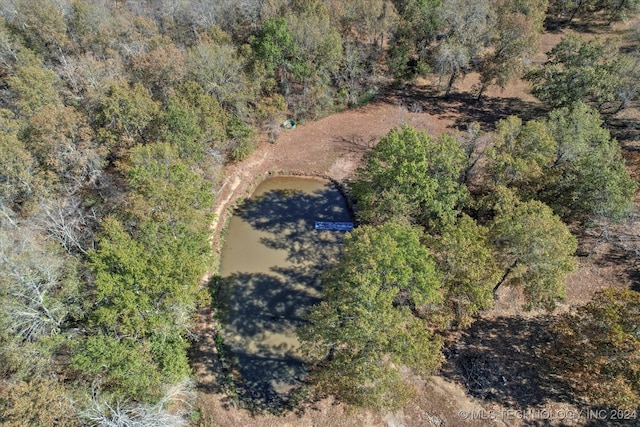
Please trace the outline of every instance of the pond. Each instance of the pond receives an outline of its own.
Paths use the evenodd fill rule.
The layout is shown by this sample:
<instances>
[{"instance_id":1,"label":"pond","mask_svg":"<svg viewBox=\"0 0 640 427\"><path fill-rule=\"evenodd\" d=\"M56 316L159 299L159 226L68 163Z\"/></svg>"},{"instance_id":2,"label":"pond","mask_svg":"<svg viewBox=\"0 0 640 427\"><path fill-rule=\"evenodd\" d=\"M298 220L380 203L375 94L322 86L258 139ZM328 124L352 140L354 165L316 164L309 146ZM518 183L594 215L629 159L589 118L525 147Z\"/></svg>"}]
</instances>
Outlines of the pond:
<instances>
[{"instance_id":1,"label":"pond","mask_svg":"<svg viewBox=\"0 0 640 427\"><path fill-rule=\"evenodd\" d=\"M315 222L348 222L352 220L345 198L335 185L325 180L287 176L270 178L261 183L250 198L241 203L229 222L221 255L220 267L223 322L222 336L240 377L238 391L255 405L273 407L285 403L289 393L299 385L306 373L295 330L304 322L303 317L310 307L320 301L320 274L336 260L339 255L344 232L335 230L315 230Z\"/></svg>"}]
</instances>

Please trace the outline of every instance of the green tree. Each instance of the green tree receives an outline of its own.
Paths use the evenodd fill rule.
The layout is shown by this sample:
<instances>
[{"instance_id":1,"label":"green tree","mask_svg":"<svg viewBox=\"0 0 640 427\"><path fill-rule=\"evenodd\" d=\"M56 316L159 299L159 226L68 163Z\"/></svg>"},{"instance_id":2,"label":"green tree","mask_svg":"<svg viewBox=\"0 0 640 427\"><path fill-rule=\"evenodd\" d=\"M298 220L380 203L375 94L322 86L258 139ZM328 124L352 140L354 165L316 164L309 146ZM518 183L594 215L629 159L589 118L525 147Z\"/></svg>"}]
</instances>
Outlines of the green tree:
<instances>
[{"instance_id":1,"label":"green tree","mask_svg":"<svg viewBox=\"0 0 640 427\"><path fill-rule=\"evenodd\" d=\"M541 100L555 107L566 107L576 102L587 102L595 104L601 112L610 102L615 101L624 66L624 62L614 43L597 38L589 40L584 40L575 35L570 35L563 38L549 53L547 62L542 66L534 69L527 73L526 78L533 83L533 94Z\"/></svg>"},{"instance_id":2,"label":"green tree","mask_svg":"<svg viewBox=\"0 0 640 427\"><path fill-rule=\"evenodd\" d=\"M125 150L144 140L149 126L159 113L160 109L159 103L153 100L145 87L138 83L131 85L124 83L110 85L100 102L95 113L95 122L97 134L116 156L122 156Z\"/></svg>"},{"instance_id":3,"label":"green tree","mask_svg":"<svg viewBox=\"0 0 640 427\"><path fill-rule=\"evenodd\" d=\"M253 97L251 82L245 77L245 59L238 52L235 46L231 44L218 42L204 42L195 46L187 52L186 59L188 74L204 88L206 92L214 96L221 105L233 109L240 114L244 114L247 109L246 105Z\"/></svg>"},{"instance_id":4,"label":"green tree","mask_svg":"<svg viewBox=\"0 0 640 427\"><path fill-rule=\"evenodd\" d=\"M544 122L532 121L523 124L521 119L513 115L496 123L496 129L492 139L492 145L487 152L488 162L487 169L493 182L497 185L504 185L518 189L519 195L528 198L534 197L542 188L548 178L549 170L555 161L557 153L557 143Z\"/></svg>"},{"instance_id":5,"label":"green tree","mask_svg":"<svg viewBox=\"0 0 640 427\"><path fill-rule=\"evenodd\" d=\"M421 229L410 226L387 223L379 227L365 226L358 228L346 237L343 256L335 268L331 269L324 278L323 302L312 309L308 319L310 323L299 332L303 340L303 346L317 363L312 375L321 392L333 394L348 402L363 406L394 408L402 404L411 394L410 388L402 381L401 368L406 366L421 374L429 374L442 363L441 349L442 341L428 329L442 300L440 285L441 276L431 255L420 243Z\"/></svg>"},{"instance_id":6,"label":"green tree","mask_svg":"<svg viewBox=\"0 0 640 427\"><path fill-rule=\"evenodd\" d=\"M442 76L450 75L446 86L445 97L449 95L455 81L469 69L471 64L480 60L487 41L491 39L494 23L496 19L496 13L489 0L454 0L444 2L438 10L441 24L438 34L446 34L439 45L435 58L436 71Z\"/></svg>"},{"instance_id":7,"label":"green tree","mask_svg":"<svg viewBox=\"0 0 640 427\"><path fill-rule=\"evenodd\" d=\"M457 141L449 135L443 135L436 141L424 131L419 131L405 125L391 131L383 137L373 150L366 155L364 168L360 170L352 186L353 193L358 209L358 214L367 222L380 223L392 218L399 218L420 224L433 229L437 224L453 222L459 210L466 202L469 196L466 187L460 183L467 161L467 156Z\"/></svg>"},{"instance_id":8,"label":"green tree","mask_svg":"<svg viewBox=\"0 0 640 427\"><path fill-rule=\"evenodd\" d=\"M577 241L559 217L544 203L534 200L526 202L519 201L512 191L502 187L493 190L495 217L490 226L491 240L495 248L498 261L503 273L501 278L494 287L494 293L503 285L522 288L529 307L540 306L551 310L557 302L564 299L566 291L565 286L566 275L576 269L576 262L573 256L577 248Z\"/></svg>"},{"instance_id":9,"label":"green tree","mask_svg":"<svg viewBox=\"0 0 640 427\"><path fill-rule=\"evenodd\" d=\"M14 28L24 39L27 46L31 49L42 54L57 57L59 54L58 49L65 47L68 42L66 30L66 24L64 20L64 12L58 3L52 0L17 0L15 3L16 13L12 15L12 24Z\"/></svg>"},{"instance_id":10,"label":"green tree","mask_svg":"<svg viewBox=\"0 0 640 427\"><path fill-rule=\"evenodd\" d=\"M568 15L567 19L567 23L571 23L576 18L580 18L588 20L595 18L600 14L610 21L626 19L630 14L640 10L640 2L637 0L555 0L551 2L552 7L560 14Z\"/></svg>"},{"instance_id":11,"label":"green tree","mask_svg":"<svg viewBox=\"0 0 640 427\"><path fill-rule=\"evenodd\" d=\"M567 373L564 377L578 393L591 404L610 408L636 410L640 401L640 336L639 332L640 318L640 294L634 290L609 288L595 294L592 301L572 312L562 315L553 327L558 337L552 356L557 368Z\"/></svg>"},{"instance_id":12,"label":"green tree","mask_svg":"<svg viewBox=\"0 0 640 427\"><path fill-rule=\"evenodd\" d=\"M445 227L440 235L428 239L428 245L436 254L443 276L444 303L447 313L451 315L453 324L458 327L465 327L471 324L474 317L482 310L490 309L493 304L493 289L500 277L500 270L494 255L490 240L489 231L486 227L478 225L471 217L464 214L457 219L456 224L450 224Z\"/></svg>"},{"instance_id":13,"label":"green tree","mask_svg":"<svg viewBox=\"0 0 640 427\"><path fill-rule=\"evenodd\" d=\"M442 6L442 0L392 0L400 19L393 32L392 40L388 48L389 56L388 65L392 74L399 79L411 78L418 74L423 74L430 70L429 63L432 56L431 47L442 25L442 17L439 11Z\"/></svg>"},{"instance_id":14,"label":"green tree","mask_svg":"<svg viewBox=\"0 0 640 427\"><path fill-rule=\"evenodd\" d=\"M583 103L579 103L569 108L563 108L551 112L546 124L557 143L557 151L553 164L546 173L551 180L540 193L539 198L544 201L563 217L579 219L587 223L598 219L619 220L627 216L631 211L637 184L630 176L626 168L620 147L605 128L598 112Z\"/></svg>"},{"instance_id":15,"label":"green tree","mask_svg":"<svg viewBox=\"0 0 640 427\"><path fill-rule=\"evenodd\" d=\"M510 117L497 123L492 145L488 150L488 161L487 168L493 184L508 186L518 192L518 196L525 200L538 199L551 206L558 215L569 220L578 220L586 224L604 219L615 221L623 219L631 210L637 185L627 171L619 146L604 127L598 112L582 102L569 107L553 110L546 121L530 121L523 125L518 117Z\"/></svg>"},{"instance_id":16,"label":"green tree","mask_svg":"<svg viewBox=\"0 0 640 427\"><path fill-rule=\"evenodd\" d=\"M269 74L274 74L278 80L285 95L289 93L289 83L292 73L302 66L297 56L297 49L292 32L285 18L279 18L270 18L263 22L261 27L252 42L252 47L256 57Z\"/></svg>"},{"instance_id":17,"label":"green tree","mask_svg":"<svg viewBox=\"0 0 640 427\"><path fill-rule=\"evenodd\" d=\"M121 166L127 178L132 190L129 197L129 212L136 216L140 222L148 221L165 224L170 227L189 227L194 230L203 230L208 224L209 220L208 209L213 205L213 197L211 193L211 185L205 182L201 176L190 170L188 164L180 158L176 147L167 143L156 143L137 147L129 151L128 162Z\"/></svg>"},{"instance_id":18,"label":"green tree","mask_svg":"<svg viewBox=\"0 0 640 427\"><path fill-rule=\"evenodd\" d=\"M161 396L162 378L146 344L130 337L115 338L108 335L96 334L76 343L77 347L71 363L72 367L88 378L102 378L101 388L118 396L139 401L152 401Z\"/></svg>"},{"instance_id":19,"label":"green tree","mask_svg":"<svg viewBox=\"0 0 640 427\"><path fill-rule=\"evenodd\" d=\"M24 124L15 118L14 114L5 109L0 109L0 164L4 165L0 172L0 205L18 210L23 206L28 211L29 201L39 196L44 189L44 184L36 161L19 138L19 132Z\"/></svg>"},{"instance_id":20,"label":"green tree","mask_svg":"<svg viewBox=\"0 0 640 427\"><path fill-rule=\"evenodd\" d=\"M42 65L40 60L31 52L27 50L19 53L16 69L12 76L8 77L6 81L10 89L16 97L14 101L18 111L24 118L28 118L41 108L48 105L60 105L61 101L58 93L59 79L54 72Z\"/></svg>"}]
</instances>

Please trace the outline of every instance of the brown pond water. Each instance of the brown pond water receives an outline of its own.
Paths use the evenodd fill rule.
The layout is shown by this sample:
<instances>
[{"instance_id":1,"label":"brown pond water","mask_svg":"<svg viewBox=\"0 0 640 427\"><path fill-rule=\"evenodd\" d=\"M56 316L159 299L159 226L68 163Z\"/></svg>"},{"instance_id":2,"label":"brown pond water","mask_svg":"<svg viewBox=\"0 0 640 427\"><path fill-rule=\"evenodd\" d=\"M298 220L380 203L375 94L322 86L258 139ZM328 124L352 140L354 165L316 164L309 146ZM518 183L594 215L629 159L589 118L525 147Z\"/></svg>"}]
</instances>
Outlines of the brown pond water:
<instances>
[{"instance_id":1,"label":"brown pond water","mask_svg":"<svg viewBox=\"0 0 640 427\"><path fill-rule=\"evenodd\" d=\"M262 182L250 198L242 203L231 218L226 231L225 242L221 252L220 273L223 298L223 336L225 344L234 358L234 364L240 375L239 392L258 406L277 406L285 402L290 391L296 387L305 376L304 361L299 351L299 344L295 331L303 322L303 317L310 307L319 302L320 290L319 277L322 271L335 262L339 253L344 233L339 231L318 231L314 229L315 221L327 221L344 222L352 220L344 197L332 183L317 179L294 177L273 177Z\"/></svg>"}]
</instances>

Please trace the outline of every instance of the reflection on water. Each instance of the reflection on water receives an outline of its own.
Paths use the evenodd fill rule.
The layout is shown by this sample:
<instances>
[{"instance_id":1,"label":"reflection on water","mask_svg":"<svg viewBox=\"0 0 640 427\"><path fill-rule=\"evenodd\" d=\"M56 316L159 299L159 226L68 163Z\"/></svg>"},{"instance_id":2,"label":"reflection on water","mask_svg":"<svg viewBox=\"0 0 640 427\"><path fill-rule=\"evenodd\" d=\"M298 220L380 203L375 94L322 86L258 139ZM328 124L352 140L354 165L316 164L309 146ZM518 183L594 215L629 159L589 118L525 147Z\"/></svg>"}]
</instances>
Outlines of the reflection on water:
<instances>
[{"instance_id":1,"label":"reflection on water","mask_svg":"<svg viewBox=\"0 0 640 427\"><path fill-rule=\"evenodd\" d=\"M278 177L265 180L256 190L252 197L241 205L230 221L221 255L220 273L222 289L227 298L224 302L225 324L223 332L224 341L235 358L237 367L242 378L241 392L259 406L276 406L284 402L289 391L294 388L305 375L304 363L298 350L299 345L295 332L308 308L319 301L319 274L337 259L343 234L339 231L318 231L314 229L315 221L352 221L342 194L330 183L315 179L292 177Z\"/></svg>"}]
</instances>

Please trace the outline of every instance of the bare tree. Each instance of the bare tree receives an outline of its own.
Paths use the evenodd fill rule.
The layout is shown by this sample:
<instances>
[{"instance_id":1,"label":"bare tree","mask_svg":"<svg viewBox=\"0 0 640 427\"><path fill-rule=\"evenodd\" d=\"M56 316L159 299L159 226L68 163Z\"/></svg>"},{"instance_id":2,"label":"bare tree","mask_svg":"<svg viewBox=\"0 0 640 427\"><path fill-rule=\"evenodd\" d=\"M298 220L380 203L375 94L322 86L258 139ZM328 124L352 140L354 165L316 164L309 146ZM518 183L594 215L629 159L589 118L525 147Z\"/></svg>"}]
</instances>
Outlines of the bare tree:
<instances>
[{"instance_id":1,"label":"bare tree","mask_svg":"<svg viewBox=\"0 0 640 427\"><path fill-rule=\"evenodd\" d=\"M182 403L181 408L190 408L189 402L194 400L191 383L186 382L171 386L160 401L154 405L125 402L110 403L96 395L90 403L89 407L80 412L80 417L88 426L113 427L153 427L157 426L174 427L186 426L188 422L185 416L185 410L171 412L166 408L171 404L178 402Z\"/></svg>"},{"instance_id":2,"label":"bare tree","mask_svg":"<svg viewBox=\"0 0 640 427\"><path fill-rule=\"evenodd\" d=\"M40 206L41 210L37 218L39 227L56 240L64 247L67 252L71 253L78 251L86 255L88 249L93 248L94 238L94 231L98 224L98 222L95 211L85 209L81 198L77 196L70 196L72 197L49 199L43 201Z\"/></svg>"},{"instance_id":3,"label":"bare tree","mask_svg":"<svg viewBox=\"0 0 640 427\"><path fill-rule=\"evenodd\" d=\"M56 254L55 250L41 243L43 239L40 235L24 229L15 229L11 230L0 230L0 270L2 274L0 281L0 322L6 330L26 341L34 341L44 336L59 333L62 324L70 311L70 307L64 302L65 297L72 287L64 258Z\"/></svg>"}]
</instances>

